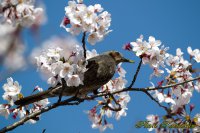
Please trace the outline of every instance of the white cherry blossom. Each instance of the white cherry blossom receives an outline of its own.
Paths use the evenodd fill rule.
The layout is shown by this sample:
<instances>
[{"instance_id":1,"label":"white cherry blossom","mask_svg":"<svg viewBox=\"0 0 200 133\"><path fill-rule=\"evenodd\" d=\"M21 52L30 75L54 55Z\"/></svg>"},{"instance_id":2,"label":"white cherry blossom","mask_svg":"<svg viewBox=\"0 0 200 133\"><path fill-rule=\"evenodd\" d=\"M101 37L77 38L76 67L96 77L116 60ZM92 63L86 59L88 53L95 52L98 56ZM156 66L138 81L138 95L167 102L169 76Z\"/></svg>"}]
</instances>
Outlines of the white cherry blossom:
<instances>
[{"instance_id":1,"label":"white cherry blossom","mask_svg":"<svg viewBox=\"0 0 200 133\"><path fill-rule=\"evenodd\" d=\"M193 48L189 47L188 46L187 51L190 56L194 56L200 52L199 49L192 50L192 49Z\"/></svg>"},{"instance_id":2,"label":"white cherry blossom","mask_svg":"<svg viewBox=\"0 0 200 133\"><path fill-rule=\"evenodd\" d=\"M156 115L151 115L153 114L149 115L146 117L146 118L149 124L153 125L154 124L158 124L159 120L159 117ZM153 131L155 129L153 128L148 128L148 131Z\"/></svg>"},{"instance_id":3,"label":"white cherry blossom","mask_svg":"<svg viewBox=\"0 0 200 133\"><path fill-rule=\"evenodd\" d=\"M120 119L123 115L125 117L127 115L126 110L128 110L128 108L122 108L121 110L116 113L115 118L116 120L120 120Z\"/></svg>"},{"instance_id":4,"label":"white cherry blossom","mask_svg":"<svg viewBox=\"0 0 200 133\"><path fill-rule=\"evenodd\" d=\"M120 76L121 77L125 77L126 73L126 71L121 67L122 63L119 63L117 67L117 71Z\"/></svg>"},{"instance_id":5,"label":"white cherry blossom","mask_svg":"<svg viewBox=\"0 0 200 133\"><path fill-rule=\"evenodd\" d=\"M65 16L60 25L61 27L65 28L66 31L69 32L74 35L78 35L82 32L88 33L88 42L93 45L103 40L106 35L112 31L109 29L111 21L111 16L107 11L103 11L103 9L100 4L91 5L87 6L84 3L83 5L83 1L78 1L78 3L75 2L77 1L69 1L68 4L69 5L65 7Z\"/></svg>"},{"instance_id":6,"label":"white cherry blossom","mask_svg":"<svg viewBox=\"0 0 200 133\"><path fill-rule=\"evenodd\" d=\"M35 23L38 15L43 13L43 9L41 8L35 8L34 6L34 2L32 2L28 0L22 0L24 1L16 0L8 1L6 0L2 0L0 4L0 8L4 9L1 13L4 17L5 21L15 26L15 25L19 25L23 26L28 27Z\"/></svg>"},{"instance_id":7,"label":"white cherry blossom","mask_svg":"<svg viewBox=\"0 0 200 133\"><path fill-rule=\"evenodd\" d=\"M90 51L88 50L86 51L86 55L87 59L89 59L98 55L97 51L94 49Z\"/></svg>"},{"instance_id":8,"label":"white cherry blossom","mask_svg":"<svg viewBox=\"0 0 200 133\"><path fill-rule=\"evenodd\" d=\"M62 67L63 67L60 72L60 74L59 74L61 78L67 77L65 76L68 75L66 76L72 75L73 71L74 71L72 66L68 63L66 63L68 62L64 63Z\"/></svg>"},{"instance_id":9,"label":"white cherry blossom","mask_svg":"<svg viewBox=\"0 0 200 133\"><path fill-rule=\"evenodd\" d=\"M195 90L198 92L200 92L200 80L197 80L195 86Z\"/></svg>"},{"instance_id":10,"label":"white cherry blossom","mask_svg":"<svg viewBox=\"0 0 200 133\"><path fill-rule=\"evenodd\" d=\"M196 54L195 53L194 59L198 64L200 61L200 52Z\"/></svg>"},{"instance_id":11,"label":"white cherry blossom","mask_svg":"<svg viewBox=\"0 0 200 133\"><path fill-rule=\"evenodd\" d=\"M17 81L13 81L13 80L11 77L7 79L7 83L3 85L3 88L5 92L2 97L3 97L3 99L8 101L11 105L14 105L14 101L18 99L18 94L20 94L21 88L21 87Z\"/></svg>"},{"instance_id":12,"label":"white cherry blossom","mask_svg":"<svg viewBox=\"0 0 200 133\"><path fill-rule=\"evenodd\" d=\"M60 82L61 84L61 78L65 79L65 82L66 80L68 86L77 86L81 84L83 84L83 75L86 70L87 72L86 65L88 63L84 63L85 61L83 54L83 50L81 46L75 40L68 38L57 38L55 37L44 43L43 47L45 48L41 49L37 49L33 51L36 52L32 54L32 56L36 56L35 59L36 59L36 63L39 69L42 73L46 75L47 81L51 86L55 86Z\"/></svg>"},{"instance_id":13,"label":"white cherry blossom","mask_svg":"<svg viewBox=\"0 0 200 133\"><path fill-rule=\"evenodd\" d=\"M83 83L78 75L70 75L68 76L67 85L70 86L75 86L76 87L80 85L81 83L83 86Z\"/></svg>"},{"instance_id":14,"label":"white cherry blossom","mask_svg":"<svg viewBox=\"0 0 200 133\"><path fill-rule=\"evenodd\" d=\"M4 116L5 118L9 118L8 117L10 113L9 109L9 105L0 104L0 115Z\"/></svg>"}]
</instances>

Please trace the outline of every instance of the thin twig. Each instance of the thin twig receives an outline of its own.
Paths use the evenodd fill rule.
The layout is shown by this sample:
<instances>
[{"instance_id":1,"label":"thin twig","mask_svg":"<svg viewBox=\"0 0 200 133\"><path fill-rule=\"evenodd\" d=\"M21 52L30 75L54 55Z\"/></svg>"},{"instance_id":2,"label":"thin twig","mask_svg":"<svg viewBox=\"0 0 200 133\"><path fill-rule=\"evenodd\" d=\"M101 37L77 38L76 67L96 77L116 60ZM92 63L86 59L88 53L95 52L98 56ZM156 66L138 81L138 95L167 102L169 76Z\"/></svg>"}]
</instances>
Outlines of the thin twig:
<instances>
[{"instance_id":1,"label":"thin twig","mask_svg":"<svg viewBox=\"0 0 200 133\"><path fill-rule=\"evenodd\" d=\"M110 109L111 110L116 112L121 110L122 109L121 106L117 101L113 95L114 94L108 93L108 95L112 98L116 105L118 105L118 107L117 108L113 108L108 105L108 104L107 102L106 107Z\"/></svg>"},{"instance_id":2,"label":"thin twig","mask_svg":"<svg viewBox=\"0 0 200 133\"><path fill-rule=\"evenodd\" d=\"M139 63L135 74L131 83L128 88L131 88L134 84L136 80L141 67L142 63L142 58Z\"/></svg>"},{"instance_id":3,"label":"thin twig","mask_svg":"<svg viewBox=\"0 0 200 133\"><path fill-rule=\"evenodd\" d=\"M169 115L171 113L170 109L167 108L167 107L160 104L159 101L158 101L147 91L141 91L144 92L146 95L147 93L147 97L148 95L151 99L152 100L158 104L158 105L164 109L165 109L165 110Z\"/></svg>"},{"instance_id":4,"label":"thin twig","mask_svg":"<svg viewBox=\"0 0 200 133\"><path fill-rule=\"evenodd\" d=\"M64 91L67 87L66 82L64 79L64 78L61 79L62 83L62 87L61 92L60 91L58 102L57 100L58 103L61 102L62 96Z\"/></svg>"},{"instance_id":5,"label":"thin twig","mask_svg":"<svg viewBox=\"0 0 200 133\"><path fill-rule=\"evenodd\" d=\"M115 108L111 107L107 104L104 106L106 107L110 110L116 112L120 111L122 108L121 107Z\"/></svg>"},{"instance_id":6,"label":"thin twig","mask_svg":"<svg viewBox=\"0 0 200 133\"><path fill-rule=\"evenodd\" d=\"M200 75L199 77L194 78L186 81L174 84L166 85L167 86L163 86L159 87L161 86L153 87L148 87L145 89L148 89L148 91L155 90L159 90L173 87L180 85L184 85L183 84L197 80L199 80L200 79Z\"/></svg>"},{"instance_id":7,"label":"thin twig","mask_svg":"<svg viewBox=\"0 0 200 133\"><path fill-rule=\"evenodd\" d=\"M43 129L42 133L45 133L46 129Z\"/></svg>"},{"instance_id":8,"label":"thin twig","mask_svg":"<svg viewBox=\"0 0 200 133\"><path fill-rule=\"evenodd\" d=\"M85 40L86 36L86 32L84 32L82 38L82 45L84 52L84 57L86 60L86 44Z\"/></svg>"}]
</instances>

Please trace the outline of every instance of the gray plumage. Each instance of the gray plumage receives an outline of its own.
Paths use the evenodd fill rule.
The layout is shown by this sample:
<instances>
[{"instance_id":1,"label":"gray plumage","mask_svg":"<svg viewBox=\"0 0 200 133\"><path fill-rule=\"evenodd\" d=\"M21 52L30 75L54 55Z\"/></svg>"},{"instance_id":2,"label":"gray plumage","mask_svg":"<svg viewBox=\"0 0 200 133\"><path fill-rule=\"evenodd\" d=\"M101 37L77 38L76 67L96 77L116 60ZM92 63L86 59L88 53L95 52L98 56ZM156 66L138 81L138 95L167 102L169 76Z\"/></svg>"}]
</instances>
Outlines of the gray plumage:
<instances>
[{"instance_id":1,"label":"gray plumage","mask_svg":"<svg viewBox=\"0 0 200 133\"><path fill-rule=\"evenodd\" d=\"M87 66L85 67L88 69L84 74L84 76L83 85L79 85L78 87L66 87L63 92L62 95L65 96L72 96L77 94L78 91L78 96L85 96L89 93L95 91L108 82L113 76L116 70L116 65L117 65L121 62L133 62L130 60L126 59L118 52L114 51L110 51L94 57L87 60L88 62ZM53 88L49 88L48 90L29 96L16 101L15 104L23 106L31 103L36 102L43 99L52 97L56 97L60 95L62 89L62 85L57 85L57 86Z\"/></svg>"}]
</instances>

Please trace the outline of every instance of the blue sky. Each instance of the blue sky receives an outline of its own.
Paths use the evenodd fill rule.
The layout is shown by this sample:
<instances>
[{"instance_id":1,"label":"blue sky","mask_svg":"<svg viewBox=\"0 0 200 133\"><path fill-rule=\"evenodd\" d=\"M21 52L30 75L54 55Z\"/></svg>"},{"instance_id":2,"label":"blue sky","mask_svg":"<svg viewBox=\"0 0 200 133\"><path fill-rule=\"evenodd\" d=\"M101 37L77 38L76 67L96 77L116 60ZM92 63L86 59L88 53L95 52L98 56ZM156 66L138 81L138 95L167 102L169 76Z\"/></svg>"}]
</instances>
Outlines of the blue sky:
<instances>
[{"instance_id":1,"label":"blue sky","mask_svg":"<svg viewBox=\"0 0 200 133\"><path fill-rule=\"evenodd\" d=\"M170 47L169 52L174 54L177 47L180 47L186 54L186 50L189 45L193 48L200 48L199 40L200 36L200 1L196 0L191 1L185 0L170 0L166 1L156 0L122 0L124 1L116 0L85 0L86 5L99 3L103 5L104 9L110 12L112 16L112 21L111 28L113 31L102 42L98 43L94 46L87 45L89 50L95 48L99 53L110 50L117 50L123 53L125 57L135 60L136 64L123 64L127 71L127 80L131 81L135 70L139 60L136 56L122 49L123 44L131 41L135 41L142 33L146 40L151 35L157 39L162 41L164 45ZM45 128L47 133L53 133L57 132L62 133L87 133L89 132L96 133L100 132L91 128L90 123L84 111L90 109L94 106L95 102L89 101L85 101L84 103L78 106L68 106L55 109L42 115L41 120L34 125L26 124L15 129L13 133L23 132L40 133ZM156 114L161 115L166 113L160 108L144 94L137 92L131 92L131 101L128 105L129 108L127 117L123 117L120 121L109 119L114 125L114 130L107 129L105 133L134 133L147 132L147 129L136 129L134 126L137 121L144 120L148 114ZM56 1L50 0L48 1L44 1L46 5L48 20L47 24L42 27L41 26L40 39L39 43L33 40L28 31L24 31L24 41L27 42L27 49L26 54L28 55L32 48L38 45L52 36L69 35L65 30L59 27L61 21L64 15L64 8L67 4L67 0L62 0ZM24 71L16 72L12 76L15 80L19 81L23 88L22 92L26 95L29 95L34 87L38 85L45 89L48 87L45 81L41 79L39 73L37 73L35 68L29 68ZM149 76L151 70L143 66L136 82L135 87L144 87L150 85ZM195 113L200 112L199 99L200 94L194 93L194 96L191 102L196 104ZM0 119L1 127L13 123L12 117L7 120L1 117ZM0 87L6 82L5 80L0 82ZM4 90L0 90L1 95ZM2 98L0 102L3 103Z\"/></svg>"}]
</instances>

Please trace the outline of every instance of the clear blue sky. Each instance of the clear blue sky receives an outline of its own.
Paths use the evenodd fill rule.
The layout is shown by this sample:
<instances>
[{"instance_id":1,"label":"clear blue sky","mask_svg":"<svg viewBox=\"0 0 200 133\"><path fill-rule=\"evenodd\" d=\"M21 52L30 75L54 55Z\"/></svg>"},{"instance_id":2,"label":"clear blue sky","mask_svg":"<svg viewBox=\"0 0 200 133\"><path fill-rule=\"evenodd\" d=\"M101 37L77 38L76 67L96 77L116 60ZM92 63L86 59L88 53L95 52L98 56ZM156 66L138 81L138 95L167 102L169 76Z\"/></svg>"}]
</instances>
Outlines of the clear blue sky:
<instances>
[{"instance_id":1,"label":"clear blue sky","mask_svg":"<svg viewBox=\"0 0 200 133\"><path fill-rule=\"evenodd\" d=\"M117 50L123 53L125 57L136 60L136 64L123 64L128 72L127 77L127 81L131 80L139 60L133 55L122 49L123 44L137 39L142 33L146 39L151 35L162 41L164 45L170 47L170 52L174 54L176 48L180 47L185 53L188 45L192 46L192 48L200 48L199 40L200 36L200 1L196 0L189 1L187 0L170 0L166 1L156 0L83 0L87 4L101 3L105 10L110 12L112 16L112 23L111 28L114 31L108 35L105 40L92 47L88 45L88 49L95 48L99 53L110 50ZM58 108L44 114L42 116L40 121L33 125L26 124L10 132L17 133L21 133L25 132L34 133L41 133L44 128L46 129L46 133L56 133L54 132L63 133L96 133L100 132L91 128L90 123L84 111L92 108L95 102L89 101L91 102L86 101L79 106L67 106ZM114 130L107 129L105 133L136 133L147 132L147 130L137 129L134 126L137 121L144 120L148 114L157 114L161 115L165 112L154 103L144 94L136 92L131 92L131 101L128 105L129 108L127 117L123 117L120 121L109 119L114 125ZM67 0L61 0L57 1L53 0L47 0L49 1L44 1L47 9L48 21L46 25L41 28L40 36L40 43L53 35L69 35L63 29L59 27L61 20L64 15L64 8L67 4ZM31 68L24 71L15 73L11 76L23 86L22 92L26 95L30 94L34 86L38 85L45 89L49 87L40 77L35 68ZM149 74L152 72L147 67L143 67L136 82L135 87L144 87L149 85ZM28 31L25 31L24 38L25 42L28 44L26 54L30 52L31 48L40 45L33 40ZM195 93L191 103L196 103L195 112L200 112L199 98L200 94ZM2 127L14 122L11 117L7 120L1 117L0 120L0 126ZM7 81L3 80L0 84L1 86ZM0 89L0 94L4 93L2 89ZM0 102L3 103L2 98Z\"/></svg>"}]
</instances>

